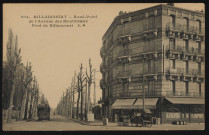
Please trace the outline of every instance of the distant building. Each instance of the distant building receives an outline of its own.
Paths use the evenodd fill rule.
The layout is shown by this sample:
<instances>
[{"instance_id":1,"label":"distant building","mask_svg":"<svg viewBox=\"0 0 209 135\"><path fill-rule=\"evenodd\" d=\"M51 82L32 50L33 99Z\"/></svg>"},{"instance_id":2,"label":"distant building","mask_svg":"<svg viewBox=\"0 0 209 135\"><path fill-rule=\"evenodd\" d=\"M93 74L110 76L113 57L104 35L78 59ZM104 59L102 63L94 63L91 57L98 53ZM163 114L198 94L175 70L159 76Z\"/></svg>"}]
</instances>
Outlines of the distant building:
<instances>
[{"instance_id":1,"label":"distant building","mask_svg":"<svg viewBox=\"0 0 209 135\"><path fill-rule=\"evenodd\" d=\"M102 62L100 68L102 75L102 80L99 82L102 90L102 99L100 102L103 107L103 116L107 117L112 121L120 121L123 115L133 115L143 109L143 94L145 97L145 109L150 109L156 117L161 118L161 123L169 123L175 120L181 120L183 119L189 122L204 122L204 116L205 76L205 32L205 14L201 12L184 9L176 7L172 4L168 5L159 5L152 7L129 13L124 13L120 12L120 15L116 17L106 32L103 37L103 45L100 51Z\"/></svg>"}]
</instances>

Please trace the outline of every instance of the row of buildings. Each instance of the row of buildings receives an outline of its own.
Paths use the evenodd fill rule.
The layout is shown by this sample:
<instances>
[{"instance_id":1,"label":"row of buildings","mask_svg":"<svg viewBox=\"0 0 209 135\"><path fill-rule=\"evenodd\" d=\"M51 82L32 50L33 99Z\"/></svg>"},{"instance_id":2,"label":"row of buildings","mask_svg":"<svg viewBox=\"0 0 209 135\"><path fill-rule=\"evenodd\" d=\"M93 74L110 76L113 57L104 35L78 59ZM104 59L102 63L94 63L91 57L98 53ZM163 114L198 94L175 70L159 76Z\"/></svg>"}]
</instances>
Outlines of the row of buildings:
<instances>
[{"instance_id":1,"label":"row of buildings","mask_svg":"<svg viewBox=\"0 0 209 135\"><path fill-rule=\"evenodd\" d=\"M120 12L107 30L103 37L103 44L100 53L102 60L100 67L102 78L100 82L100 86L102 90L102 100L98 101L102 105L103 115L113 121L121 121L121 118L125 115L136 115L143 109L149 109L153 112L154 116L161 119L161 123L170 123L177 120L184 120L190 122L204 122L205 112L205 57L205 14L199 11L195 11L179 8L172 5L158 5L156 6L133 12L127 13Z\"/></svg>"}]
</instances>

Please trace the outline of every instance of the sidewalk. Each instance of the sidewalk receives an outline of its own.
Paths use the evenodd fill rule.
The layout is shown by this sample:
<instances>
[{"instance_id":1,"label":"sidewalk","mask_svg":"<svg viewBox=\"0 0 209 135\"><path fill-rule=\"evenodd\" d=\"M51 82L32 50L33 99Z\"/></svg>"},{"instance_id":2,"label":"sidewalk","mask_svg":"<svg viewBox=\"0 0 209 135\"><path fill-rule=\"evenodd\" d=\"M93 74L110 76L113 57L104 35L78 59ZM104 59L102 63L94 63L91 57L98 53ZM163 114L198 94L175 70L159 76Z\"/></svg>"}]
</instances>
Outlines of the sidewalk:
<instances>
[{"instance_id":1,"label":"sidewalk","mask_svg":"<svg viewBox=\"0 0 209 135\"><path fill-rule=\"evenodd\" d=\"M181 125L165 124L158 124L160 125L153 124L151 129L162 129L167 130L165 129L173 130L171 129L175 130L175 128L183 128L188 129L186 128L191 128L190 130L194 128L195 130L195 127L198 127L198 130L203 130L205 126L205 124L203 123L197 124L199 123L189 123L186 125ZM79 123L84 125L93 126L103 126L103 122L100 120L94 120L96 121L92 122L89 123L85 121L86 120L82 121L77 119L72 119L68 117L66 117L66 118ZM134 125L132 126L122 126L122 123L118 124L120 123L117 123L109 122L107 126L106 124L106 127L122 127L126 128L128 127L132 128L136 127Z\"/></svg>"},{"instance_id":2,"label":"sidewalk","mask_svg":"<svg viewBox=\"0 0 209 135\"><path fill-rule=\"evenodd\" d=\"M95 126L103 126L103 121L99 120L96 120L92 122L87 122L84 120L82 121L77 119L73 119L65 116L64 117L68 119L79 123L84 125ZM107 126L112 126L110 127L117 126L118 126L118 123L109 122Z\"/></svg>"}]
</instances>

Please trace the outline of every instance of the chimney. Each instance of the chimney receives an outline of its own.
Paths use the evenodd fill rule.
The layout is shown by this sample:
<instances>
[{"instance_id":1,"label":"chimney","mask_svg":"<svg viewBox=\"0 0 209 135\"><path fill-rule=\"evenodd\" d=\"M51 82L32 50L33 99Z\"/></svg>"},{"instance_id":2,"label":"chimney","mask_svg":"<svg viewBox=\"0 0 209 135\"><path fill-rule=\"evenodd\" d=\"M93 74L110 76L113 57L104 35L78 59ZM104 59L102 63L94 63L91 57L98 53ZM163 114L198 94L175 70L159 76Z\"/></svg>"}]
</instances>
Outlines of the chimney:
<instances>
[{"instance_id":1,"label":"chimney","mask_svg":"<svg viewBox=\"0 0 209 135\"><path fill-rule=\"evenodd\" d=\"M174 3L167 3L167 5L172 6L174 6Z\"/></svg>"}]
</instances>

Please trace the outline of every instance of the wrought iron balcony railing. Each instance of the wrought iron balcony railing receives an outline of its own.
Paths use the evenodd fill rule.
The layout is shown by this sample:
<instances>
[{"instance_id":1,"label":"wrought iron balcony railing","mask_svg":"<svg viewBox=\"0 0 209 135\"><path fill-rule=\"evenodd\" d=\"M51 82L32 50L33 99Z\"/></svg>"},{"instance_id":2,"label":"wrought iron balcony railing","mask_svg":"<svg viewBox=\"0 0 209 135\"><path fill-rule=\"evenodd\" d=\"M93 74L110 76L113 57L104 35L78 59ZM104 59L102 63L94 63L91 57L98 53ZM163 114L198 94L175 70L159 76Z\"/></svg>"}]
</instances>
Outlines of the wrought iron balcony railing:
<instances>
[{"instance_id":1,"label":"wrought iron balcony railing","mask_svg":"<svg viewBox=\"0 0 209 135\"><path fill-rule=\"evenodd\" d=\"M204 70L193 69L179 68L174 69L170 68L166 68L166 71L167 75L181 75L196 76L204 76L205 72Z\"/></svg>"},{"instance_id":2,"label":"wrought iron balcony railing","mask_svg":"<svg viewBox=\"0 0 209 135\"><path fill-rule=\"evenodd\" d=\"M180 45L176 45L174 49L174 47L169 47L168 45L166 49L167 51L178 52L182 52L192 54L205 54L205 49L203 48L199 49L199 48L190 47L186 48L186 47Z\"/></svg>"},{"instance_id":3,"label":"wrought iron balcony railing","mask_svg":"<svg viewBox=\"0 0 209 135\"><path fill-rule=\"evenodd\" d=\"M176 31L188 33L192 33L200 35L205 35L205 31L204 30L205 28L204 27L200 28L199 27L191 26L186 25L177 23L174 24L170 22L166 24L166 28L167 30L171 30L174 31L172 30Z\"/></svg>"},{"instance_id":4,"label":"wrought iron balcony railing","mask_svg":"<svg viewBox=\"0 0 209 135\"><path fill-rule=\"evenodd\" d=\"M131 75L132 74L132 70L129 70L125 71L119 71L116 76L119 77L126 77Z\"/></svg>"},{"instance_id":5,"label":"wrought iron balcony railing","mask_svg":"<svg viewBox=\"0 0 209 135\"><path fill-rule=\"evenodd\" d=\"M162 92L163 97L164 96L171 97L179 96L177 97L181 96L192 97L202 97L205 95L203 93L195 92L191 92L187 91L189 92L183 91L164 91L166 92Z\"/></svg>"},{"instance_id":6,"label":"wrought iron balcony railing","mask_svg":"<svg viewBox=\"0 0 209 135\"><path fill-rule=\"evenodd\" d=\"M100 66L100 72L102 73L106 71L106 68L104 63L101 63Z\"/></svg>"},{"instance_id":7,"label":"wrought iron balcony railing","mask_svg":"<svg viewBox=\"0 0 209 135\"><path fill-rule=\"evenodd\" d=\"M131 42L132 36L129 34L125 35L123 35L118 37L118 45L122 45L127 44Z\"/></svg>"},{"instance_id":8,"label":"wrought iron balcony railing","mask_svg":"<svg viewBox=\"0 0 209 135\"><path fill-rule=\"evenodd\" d=\"M126 56L128 56L132 54L131 51L133 50L127 49L129 50L125 50L119 51L117 57Z\"/></svg>"},{"instance_id":9,"label":"wrought iron balcony railing","mask_svg":"<svg viewBox=\"0 0 209 135\"><path fill-rule=\"evenodd\" d=\"M104 45L100 50L100 54L102 58L103 57L106 56L106 52L105 47Z\"/></svg>"},{"instance_id":10,"label":"wrought iron balcony railing","mask_svg":"<svg viewBox=\"0 0 209 135\"><path fill-rule=\"evenodd\" d=\"M104 89L106 86L105 82L102 78L100 81L100 85L101 89Z\"/></svg>"}]
</instances>

